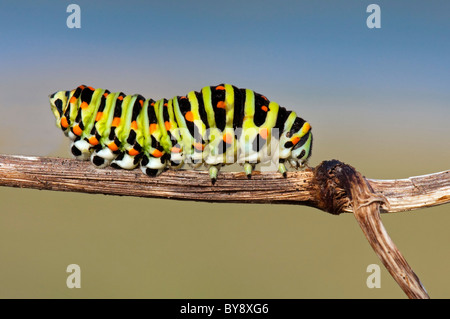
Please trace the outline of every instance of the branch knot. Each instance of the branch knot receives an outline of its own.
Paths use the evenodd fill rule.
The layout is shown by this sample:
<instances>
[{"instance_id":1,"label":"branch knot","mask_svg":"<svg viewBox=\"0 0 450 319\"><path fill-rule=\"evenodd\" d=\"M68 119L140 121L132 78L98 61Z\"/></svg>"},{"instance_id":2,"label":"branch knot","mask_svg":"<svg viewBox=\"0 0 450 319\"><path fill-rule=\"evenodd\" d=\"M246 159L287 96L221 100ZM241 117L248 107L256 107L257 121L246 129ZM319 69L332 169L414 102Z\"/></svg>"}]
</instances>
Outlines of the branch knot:
<instances>
[{"instance_id":1,"label":"branch knot","mask_svg":"<svg viewBox=\"0 0 450 319\"><path fill-rule=\"evenodd\" d=\"M335 159L328 161L324 161L314 169L314 175L319 189L318 190L317 194L319 198L317 200L321 209L331 214L338 215L343 212L343 208L350 205L351 201L350 202L351 197L341 185L341 181L337 178L336 173L338 170L342 170L342 168L345 164Z\"/></svg>"}]
</instances>

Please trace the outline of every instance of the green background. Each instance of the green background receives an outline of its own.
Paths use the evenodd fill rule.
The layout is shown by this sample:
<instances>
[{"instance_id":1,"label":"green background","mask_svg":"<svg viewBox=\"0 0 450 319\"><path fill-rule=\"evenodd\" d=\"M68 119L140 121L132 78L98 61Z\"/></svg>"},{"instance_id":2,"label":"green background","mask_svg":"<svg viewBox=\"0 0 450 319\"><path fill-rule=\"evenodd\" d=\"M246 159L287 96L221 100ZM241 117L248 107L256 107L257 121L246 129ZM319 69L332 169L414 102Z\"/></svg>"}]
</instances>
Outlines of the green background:
<instances>
[{"instance_id":1,"label":"green background","mask_svg":"<svg viewBox=\"0 0 450 319\"><path fill-rule=\"evenodd\" d=\"M47 96L57 90L68 90L82 84L158 98L185 94L189 91L224 82L252 89L296 112L312 124L315 143L310 165L315 167L323 160L338 159L354 166L368 178L381 179L405 178L449 169L450 97L450 40L449 3L445 1L377 1L382 11L381 29L371 31L366 25L368 1L310 1L150 2L133 1L75 2L81 6L81 29L67 29L66 24L68 1L17 1L0 3L0 153L5 154L70 157L68 141L55 126ZM405 298L404 294L379 261L351 214L333 216L309 207L284 205L221 204L0 188L0 298ZM449 298L450 270L450 205L381 216L388 232L433 298ZM81 267L81 289L68 289L66 267L73 262ZM381 265L381 289L369 289L366 285L369 264Z\"/></svg>"}]
</instances>

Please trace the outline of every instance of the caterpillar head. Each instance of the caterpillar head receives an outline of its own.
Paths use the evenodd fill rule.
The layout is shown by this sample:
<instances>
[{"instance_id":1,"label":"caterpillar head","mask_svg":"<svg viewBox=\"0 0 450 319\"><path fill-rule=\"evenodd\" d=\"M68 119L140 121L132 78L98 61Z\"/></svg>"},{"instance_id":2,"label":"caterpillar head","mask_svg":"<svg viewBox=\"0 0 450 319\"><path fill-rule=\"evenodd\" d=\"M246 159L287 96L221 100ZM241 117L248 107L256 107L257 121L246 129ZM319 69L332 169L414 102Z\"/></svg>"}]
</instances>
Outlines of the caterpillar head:
<instances>
[{"instance_id":1,"label":"caterpillar head","mask_svg":"<svg viewBox=\"0 0 450 319\"><path fill-rule=\"evenodd\" d=\"M291 155L289 159L291 165L298 167L302 167L305 165L312 153L312 144L313 138L312 133L310 130L308 133L302 136L297 144L292 148Z\"/></svg>"},{"instance_id":2,"label":"caterpillar head","mask_svg":"<svg viewBox=\"0 0 450 319\"><path fill-rule=\"evenodd\" d=\"M70 91L59 91L49 95L49 97L51 108L51 109L56 119L56 124L58 128L61 128L61 124L60 120L63 113L64 107L67 103L67 100L70 93Z\"/></svg>"},{"instance_id":3,"label":"caterpillar head","mask_svg":"<svg viewBox=\"0 0 450 319\"><path fill-rule=\"evenodd\" d=\"M282 153L289 154L287 157L281 157L283 158L287 158L290 163L293 167L303 167L311 155L312 151L312 141L313 139L310 124L299 118L297 118L289 131L284 134L281 139L282 147Z\"/></svg>"}]
</instances>

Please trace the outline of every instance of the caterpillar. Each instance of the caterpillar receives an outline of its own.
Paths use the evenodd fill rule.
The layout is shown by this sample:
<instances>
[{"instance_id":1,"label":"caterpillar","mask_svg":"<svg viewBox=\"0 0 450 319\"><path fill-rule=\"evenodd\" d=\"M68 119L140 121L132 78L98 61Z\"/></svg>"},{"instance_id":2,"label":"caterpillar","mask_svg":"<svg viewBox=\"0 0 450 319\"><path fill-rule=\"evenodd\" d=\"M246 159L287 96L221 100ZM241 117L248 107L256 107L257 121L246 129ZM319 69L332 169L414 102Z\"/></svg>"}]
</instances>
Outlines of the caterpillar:
<instances>
[{"instance_id":1,"label":"caterpillar","mask_svg":"<svg viewBox=\"0 0 450 319\"><path fill-rule=\"evenodd\" d=\"M158 176L165 168L180 169L186 164L196 168L203 164L208 167L212 185L216 182L221 166L237 162L244 166L245 173L250 178L256 164L276 161L278 171L286 177L286 161L295 168L304 168L311 154L313 137L310 124L291 111L287 110L264 96L249 89L238 88L229 84L203 87L199 92L193 91L184 96L176 96L171 99L146 99L139 94L127 95L121 92L112 93L107 90L82 85L71 91L57 91L49 96L51 109L56 119L56 125L72 140L71 151L77 159L90 160L96 166L100 168L108 166L125 169L133 169L140 165L141 171L150 176Z\"/></svg>"}]
</instances>

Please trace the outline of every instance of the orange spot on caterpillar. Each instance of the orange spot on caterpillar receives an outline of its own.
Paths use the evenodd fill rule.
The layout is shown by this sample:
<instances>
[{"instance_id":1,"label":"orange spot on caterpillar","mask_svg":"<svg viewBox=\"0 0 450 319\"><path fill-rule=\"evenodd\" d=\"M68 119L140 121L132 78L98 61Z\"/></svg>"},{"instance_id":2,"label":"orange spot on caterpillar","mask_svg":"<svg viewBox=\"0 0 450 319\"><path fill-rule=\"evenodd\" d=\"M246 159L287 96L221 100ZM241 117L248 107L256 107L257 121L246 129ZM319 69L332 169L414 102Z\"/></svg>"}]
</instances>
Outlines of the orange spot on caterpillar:
<instances>
[{"instance_id":1,"label":"orange spot on caterpillar","mask_svg":"<svg viewBox=\"0 0 450 319\"><path fill-rule=\"evenodd\" d=\"M133 148L132 147L129 151L128 149L128 154L131 156L135 156L139 154L139 151L138 151Z\"/></svg>"},{"instance_id":2,"label":"orange spot on caterpillar","mask_svg":"<svg viewBox=\"0 0 450 319\"><path fill-rule=\"evenodd\" d=\"M139 129L138 128L138 126L137 121L133 121L131 124L131 128L133 128L135 130Z\"/></svg>"},{"instance_id":3,"label":"orange spot on caterpillar","mask_svg":"<svg viewBox=\"0 0 450 319\"><path fill-rule=\"evenodd\" d=\"M66 117L65 116L61 118L61 125L63 128L67 128L69 125Z\"/></svg>"},{"instance_id":4,"label":"orange spot on caterpillar","mask_svg":"<svg viewBox=\"0 0 450 319\"><path fill-rule=\"evenodd\" d=\"M99 142L95 136L93 136L89 138L89 143L94 146L99 144Z\"/></svg>"},{"instance_id":5,"label":"orange spot on caterpillar","mask_svg":"<svg viewBox=\"0 0 450 319\"><path fill-rule=\"evenodd\" d=\"M152 134L158 129L158 125L155 123L151 123L153 124L150 124L149 128L150 134Z\"/></svg>"},{"instance_id":6,"label":"orange spot on caterpillar","mask_svg":"<svg viewBox=\"0 0 450 319\"><path fill-rule=\"evenodd\" d=\"M167 102L162 105L166 107L168 106Z\"/></svg>"},{"instance_id":7,"label":"orange spot on caterpillar","mask_svg":"<svg viewBox=\"0 0 450 319\"><path fill-rule=\"evenodd\" d=\"M300 137L296 136L292 138L291 141L293 144L294 145L295 145L300 141Z\"/></svg>"},{"instance_id":8,"label":"orange spot on caterpillar","mask_svg":"<svg viewBox=\"0 0 450 319\"><path fill-rule=\"evenodd\" d=\"M120 95L120 97L119 95L117 99L119 100L123 100L124 98L124 97Z\"/></svg>"},{"instance_id":9,"label":"orange spot on caterpillar","mask_svg":"<svg viewBox=\"0 0 450 319\"><path fill-rule=\"evenodd\" d=\"M119 126L121 120L120 117L115 117L113 120L112 124L111 125L112 127L116 127Z\"/></svg>"},{"instance_id":10,"label":"orange spot on caterpillar","mask_svg":"<svg viewBox=\"0 0 450 319\"><path fill-rule=\"evenodd\" d=\"M151 155L154 157L160 158L159 157L163 156L163 153L157 149L155 149L152 153Z\"/></svg>"},{"instance_id":11,"label":"orange spot on caterpillar","mask_svg":"<svg viewBox=\"0 0 450 319\"><path fill-rule=\"evenodd\" d=\"M73 133L78 136L80 136L82 133L82 131L79 125L75 125L72 129Z\"/></svg>"},{"instance_id":12,"label":"orange spot on caterpillar","mask_svg":"<svg viewBox=\"0 0 450 319\"><path fill-rule=\"evenodd\" d=\"M223 101L219 101L217 104L217 108L226 109L226 103Z\"/></svg>"},{"instance_id":13,"label":"orange spot on caterpillar","mask_svg":"<svg viewBox=\"0 0 450 319\"><path fill-rule=\"evenodd\" d=\"M194 143L195 150L196 149L199 151L203 151L205 147L205 145L201 143Z\"/></svg>"},{"instance_id":14,"label":"orange spot on caterpillar","mask_svg":"<svg viewBox=\"0 0 450 319\"><path fill-rule=\"evenodd\" d=\"M95 119L96 122L100 120L102 118L103 114L103 112L98 112Z\"/></svg>"},{"instance_id":15,"label":"orange spot on caterpillar","mask_svg":"<svg viewBox=\"0 0 450 319\"><path fill-rule=\"evenodd\" d=\"M81 85L78 87L82 90L87 87L83 85Z\"/></svg>"},{"instance_id":16,"label":"orange spot on caterpillar","mask_svg":"<svg viewBox=\"0 0 450 319\"><path fill-rule=\"evenodd\" d=\"M141 106L142 108L143 106L143 100L139 100L139 102Z\"/></svg>"},{"instance_id":17,"label":"orange spot on caterpillar","mask_svg":"<svg viewBox=\"0 0 450 319\"><path fill-rule=\"evenodd\" d=\"M228 144L232 144L234 139L234 137L231 133L227 133L223 135L223 141Z\"/></svg>"},{"instance_id":18,"label":"orange spot on caterpillar","mask_svg":"<svg viewBox=\"0 0 450 319\"><path fill-rule=\"evenodd\" d=\"M264 95L260 96L265 100L267 101L268 100Z\"/></svg>"},{"instance_id":19,"label":"orange spot on caterpillar","mask_svg":"<svg viewBox=\"0 0 450 319\"><path fill-rule=\"evenodd\" d=\"M111 142L111 143L107 145L109 149L113 151L117 151L118 150L118 146L114 143L116 142Z\"/></svg>"},{"instance_id":20,"label":"orange spot on caterpillar","mask_svg":"<svg viewBox=\"0 0 450 319\"><path fill-rule=\"evenodd\" d=\"M171 127L171 125L169 121L165 121L165 124L164 122L166 130L169 131Z\"/></svg>"},{"instance_id":21,"label":"orange spot on caterpillar","mask_svg":"<svg viewBox=\"0 0 450 319\"><path fill-rule=\"evenodd\" d=\"M83 109L87 109L89 106L90 105L86 102L82 102L80 106L82 110Z\"/></svg>"},{"instance_id":22,"label":"orange spot on caterpillar","mask_svg":"<svg viewBox=\"0 0 450 319\"><path fill-rule=\"evenodd\" d=\"M190 122L193 122L194 120L194 116L192 112L190 111L188 111L185 115L185 119Z\"/></svg>"},{"instance_id":23,"label":"orange spot on caterpillar","mask_svg":"<svg viewBox=\"0 0 450 319\"><path fill-rule=\"evenodd\" d=\"M265 140L267 139L268 135L268 128L261 128L259 131L259 135Z\"/></svg>"},{"instance_id":24,"label":"orange spot on caterpillar","mask_svg":"<svg viewBox=\"0 0 450 319\"><path fill-rule=\"evenodd\" d=\"M305 122L307 123L304 123L302 130L303 131L306 133L307 132L311 129L311 124L310 126L309 122Z\"/></svg>"},{"instance_id":25,"label":"orange spot on caterpillar","mask_svg":"<svg viewBox=\"0 0 450 319\"><path fill-rule=\"evenodd\" d=\"M75 96L72 96L69 101L69 103L73 104L76 103L77 99Z\"/></svg>"},{"instance_id":26,"label":"orange spot on caterpillar","mask_svg":"<svg viewBox=\"0 0 450 319\"><path fill-rule=\"evenodd\" d=\"M89 86L88 89L92 91L96 90L92 87L90 86Z\"/></svg>"},{"instance_id":27,"label":"orange spot on caterpillar","mask_svg":"<svg viewBox=\"0 0 450 319\"><path fill-rule=\"evenodd\" d=\"M186 99L188 97L184 96L180 96L180 99Z\"/></svg>"},{"instance_id":28,"label":"orange spot on caterpillar","mask_svg":"<svg viewBox=\"0 0 450 319\"><path fill-rule=\"evenodd\" d=\"M268 110L268 107L264 105L260 108L265 112L269 111Z\"/></svg>"},{"instance_id":29,"label":"orange spot on caterpillar","mask_svg":"<svg viewBox=\"0 0 450 319\"><path fill-rule=\"evenodd\" d=\"M181 149L175 146L171 148L171 152L174 153L180 153L181 151Z\"/></svg>"},{"instance_id":30,"label":"orange spot on caterpillar","mask_svg":"<svg viewBox=\"0 0 450 319\"><path fill-rule=\"evenodd\" d=\"M109 96L108 95L108 93L106 92L102 95L105 97Z\"/></svg>"},{"instance_id":31,"label":"orange spot on caterpillar","mask_svg":"<svg viewBox=\"0 0 450 319\"><path fill-rule=\"evenodd\" d=\"M223 86L218 86L214 89L219 90L225 90L225 87Z\"/></svg>"}]
</instances>

